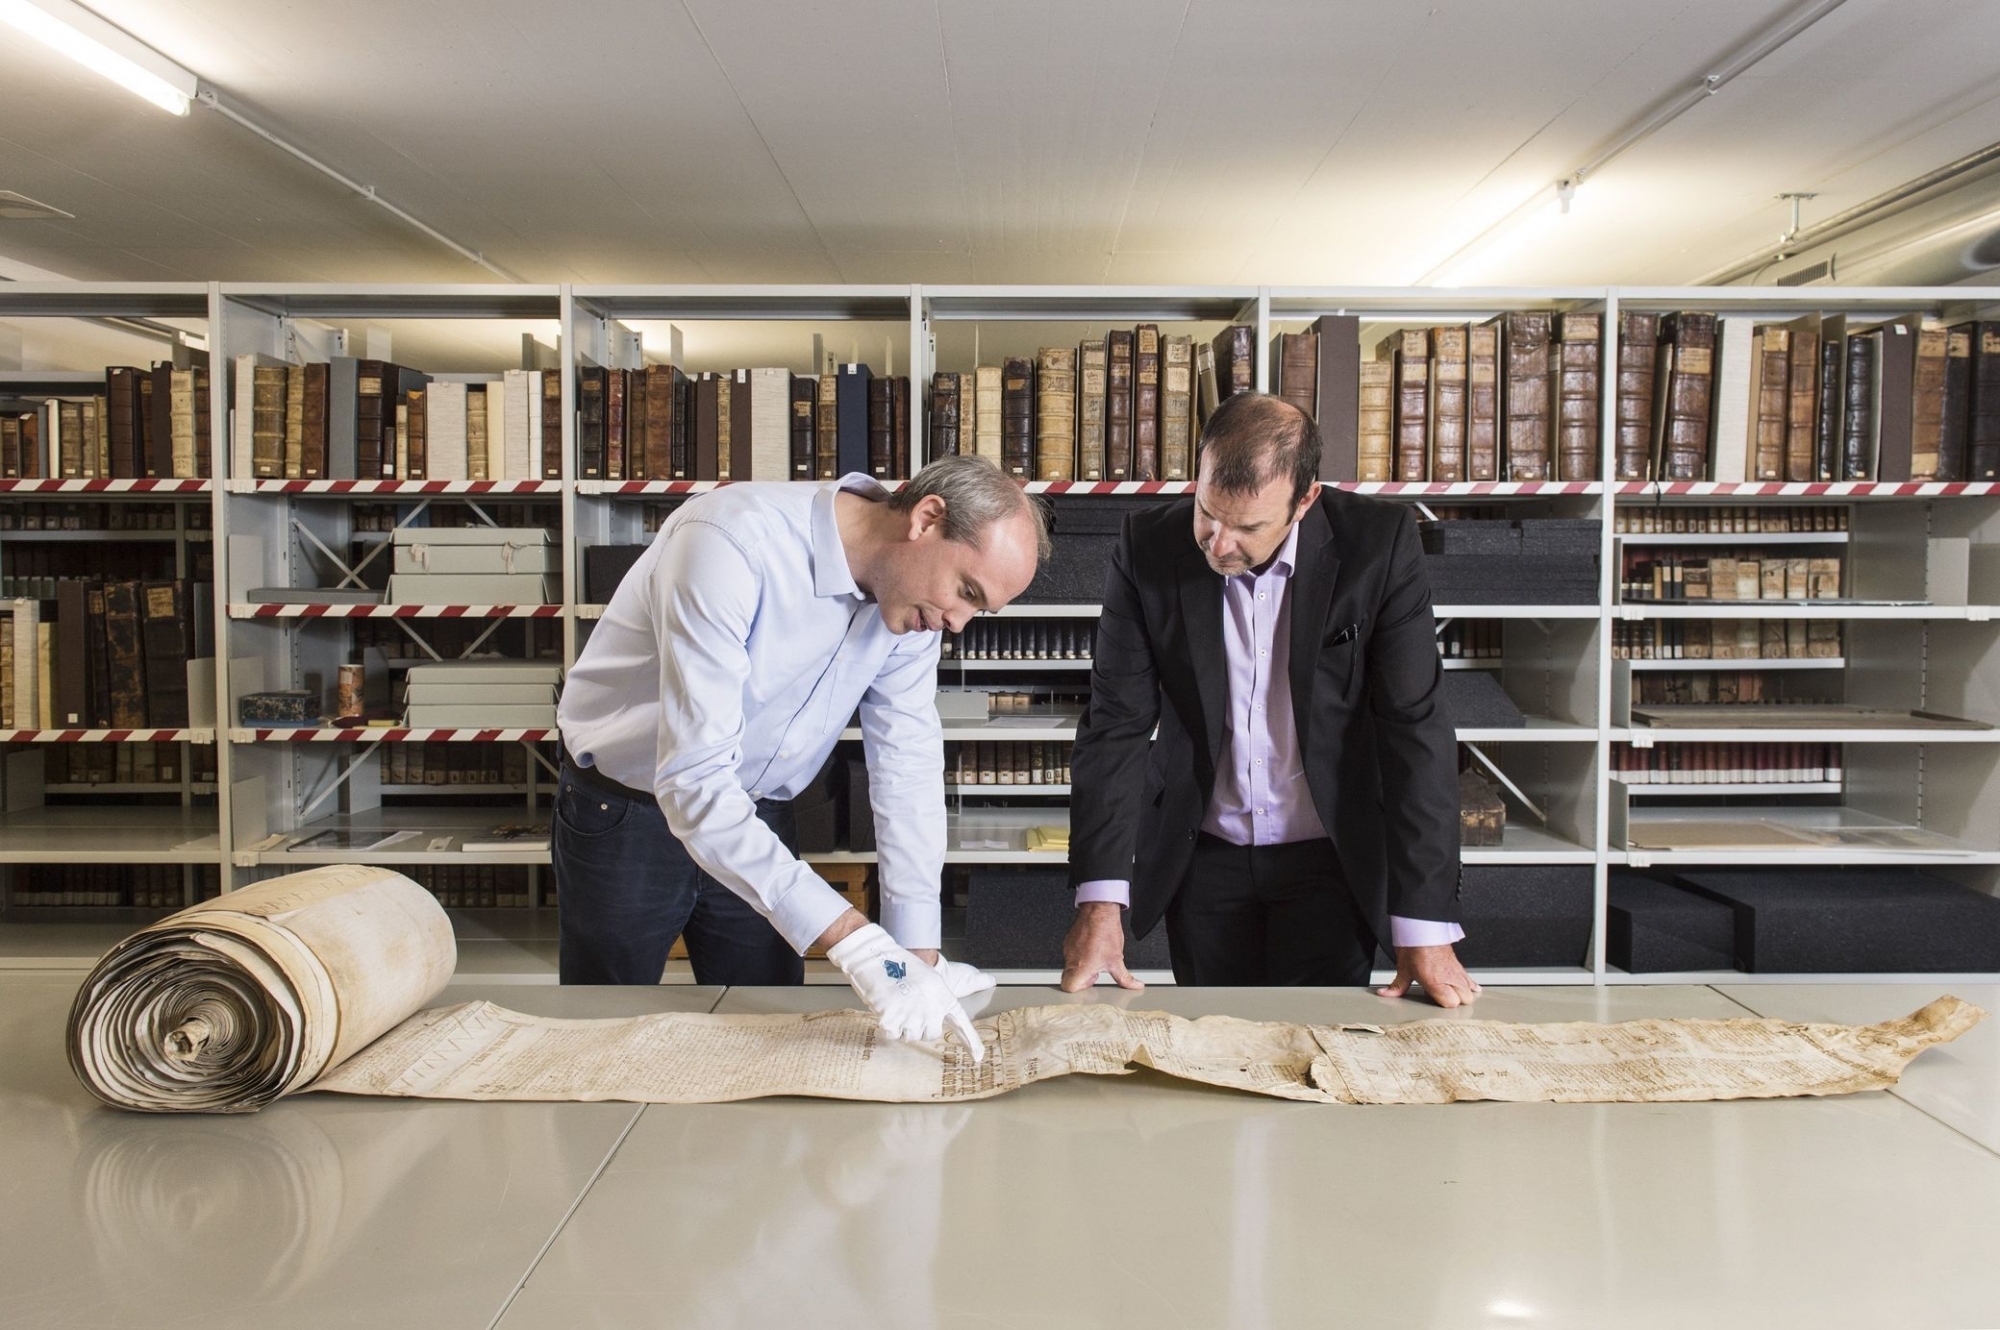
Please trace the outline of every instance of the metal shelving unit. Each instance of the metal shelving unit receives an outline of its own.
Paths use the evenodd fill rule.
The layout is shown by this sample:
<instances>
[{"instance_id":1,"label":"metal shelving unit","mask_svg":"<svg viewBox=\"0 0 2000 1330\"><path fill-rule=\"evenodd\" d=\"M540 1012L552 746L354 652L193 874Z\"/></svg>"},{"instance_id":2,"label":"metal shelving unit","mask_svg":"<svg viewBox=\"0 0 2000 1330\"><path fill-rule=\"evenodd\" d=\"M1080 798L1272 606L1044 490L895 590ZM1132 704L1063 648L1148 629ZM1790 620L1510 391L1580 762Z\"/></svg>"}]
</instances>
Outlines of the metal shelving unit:
<instances>
[{"instance_id":1,"label":"metal shelving unit","mask_svg":"<svg viewBox=\"0 0 2000 1330\"><path fill-rule=\"evenodd\" d=\"M268 872L351 858L408 865L546 863L546 851L479 855L429 847L499 821L509 809L430 807L331 810L320 795L343 761L385 743L544 741L546 731L274 730L231 723L241 692L327 673L347 620L389 619L421 633L438 618L547 618L562 624L564 661L573 661L604 606L583 601L580 546L643 540L643 505L713 489L713 483L583 481L575 474L574 388L578 365L638 366L652 348L699 370L755 363L739 339L797 332L787 357L863 359L888 372L908 371L919 396L930 370L983 363L1077 335L1077 326L1158 322L1197 332L1242 320L1256 327L1258 386L1266 385L1270 336L1330 312L1360 315L1364 337L1397 324L1464 322L1527 307L1599 311L1605 318L1604 364L1615 364L1619 309L1708 308L1782 321L1810 309L1970 318L1988 296L1968 288L1463 288L798 286L473 286L0 283L0 319L129 316L206 321L216 480L0 480L0 501L76 497L209 503L211 531L217 566L215 632L226 647L213 705L221 726L171 732L176 742L219 743L213 808L77 807L55 818L0 817L0 863L82 847L79 862L213 864L231 887ZM1451 658L1444 668L1492 671L1530 717L1526 728L1460 731L1535 800L1545 824L1512 807L1502 846L1464 851L1467 864L1582 863L1593 868L1595 938L1587 965L1479 973L1483 982L1619 983L1690 976L1626 976L1608 970L1603 954L1607 870L1614 865L1904 863L1941 867L1990 891L2000 880L2000 732L1643 730L1615 722L1612 693L1635 673L1658 671L1833 671L1851 701L1992 718L2000 587L1975 584L1969 605L1732 602L1620 603L1615 586L1616 547L1836 546L1869 580L1855 594L1878 600L1921 601L1925 540L1946 535L2000 547L2000 487L1990 483L1555 482L1355 483L1344 488L1398 502L1494 505L1602 521L1602 584L1595 604L1436 606L1438 616L1500 621L1506 646L1500 658ZM271 481L228 476L231 357L246 350L303 362L407 320L470 328L524 320L561 345L562 477L529 481ZM551 502L563 536L562 603L534 607L250 605L251 586L292 585L293 517L338 537L354 503L480 502ZM1685 815L1659 799L1728 797L1728 815L1922 828L1937 841L1931 848L1741 853L1633 851L1614 836L1614 821ZM1612 743L1836 741L1850 746L1839 786L1621 786L1610 769ZM1615 673L1609 640L1614 623L1687 618L1843 619L1843 655L1824 659L1631 660ZM1062 822L1062 807L1006 806L1006 797L1063 798L1067 787L954 786L949 862L1049 864L1061 856L1023 848L1027 827ZM1725 534L1613 532L1617 509L1688 504L1849 504L1851 531ZM304 830L358 822L417 830L420 836L376 855L285 849ZM944 660L940 679L971 684L1009 673L1062 682L1091 668L1088 660ZM947 739L1073 741L1074 719L1037 724L1033 717L946 729ZM365 787L360 801L450 793L529 800L548 778L533 772L526 783ZM1144 495L1168 501L1193 489L1188 482L1031 483L1051 496ZM0 374L0 391L76 392L102 381L88 366ZM165 738L146 732L0 731L0 744ZM1014 605L1007 616L1093 619L1095 604ZM1615 394L1603 393L1601 474L1610 475ZM460 367L436 350L395 357L436 370ZM1744 800L1814 794L1818 805L1744 805ZM924 412L912 410L913 457L923 457ZM131 786L77 786L56 791L125 795ZM830 864L872 861L846 852L808 858ZM1692 981L1766 982L1729 971ZM80 543L88 533L33 534ZM0 965L15 948L0 935Z\"/></svg>"}]
</instances>

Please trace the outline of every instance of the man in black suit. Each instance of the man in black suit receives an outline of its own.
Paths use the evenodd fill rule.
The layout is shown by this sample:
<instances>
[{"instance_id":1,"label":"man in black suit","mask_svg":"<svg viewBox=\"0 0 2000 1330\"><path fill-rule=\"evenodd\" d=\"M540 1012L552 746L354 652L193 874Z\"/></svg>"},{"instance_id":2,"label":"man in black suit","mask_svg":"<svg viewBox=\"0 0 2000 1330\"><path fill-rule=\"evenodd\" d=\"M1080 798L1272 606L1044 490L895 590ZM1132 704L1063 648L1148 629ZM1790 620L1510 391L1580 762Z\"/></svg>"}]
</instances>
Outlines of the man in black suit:
<instances>
[{"instance_id":1,"label":"man in black suit","mask_svg":"<svg viewBox=\"0 0 2000 1330\"><path fill-rule=\"evenodd\" d=\"M1415 982L1444 1007L1470 1002L1480 990L1457 961L1459 856L1455 731L1439 704L1440 669L1428 583L1414 520L1404 506L1320 487L1318 431L1305 412L1275 396L1250 392L1228 398L1205 428L1195 495L1129 519L1109 571L1096 638L1091 697L1072 756L1071 878L1078 910L1065 943L1064 990L1077 991L1107 972L1124 987L1140 987L1123 965L1122 908L1139 936L1164 918L1176 982L1200 985L1358 985L1367 983L1379 940L1394 946L1398 974L1383 996L1402 997Z\"/></svg>"}]
</instances>

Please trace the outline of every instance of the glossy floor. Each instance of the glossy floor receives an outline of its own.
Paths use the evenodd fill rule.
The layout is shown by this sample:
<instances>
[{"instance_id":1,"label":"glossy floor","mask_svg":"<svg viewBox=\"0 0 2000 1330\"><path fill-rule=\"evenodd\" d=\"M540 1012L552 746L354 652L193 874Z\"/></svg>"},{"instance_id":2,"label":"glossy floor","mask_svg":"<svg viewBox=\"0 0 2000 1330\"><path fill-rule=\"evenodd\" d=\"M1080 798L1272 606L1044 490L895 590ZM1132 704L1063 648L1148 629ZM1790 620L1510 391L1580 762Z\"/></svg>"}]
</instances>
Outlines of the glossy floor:
<instances>
[{"instance_id":1,"label":"glossy floor","mask_svg":"<svg viewBox=\"0 0 2000 1330\"><path fill-rule=\"evenodd\" d=\"M1069 1078L975 1105L903 1106L785 1100L703 1107L396 1102L307 1095L243 1117L144 1117L99 1108L68 1074L61 1033L77 975L10 973L0 987L0 1326L55 1326L786 1327L1385 1326L1978 1326L2000 1323L2000 1024L1922 1056L1896 1091L1835 1099L1708 1104L1342 1108L1257 1099L1157 1077ZM1538 1021L1747 1014L1867 1021L1908 1012L1941 989L1845 986L1492 989L1477 1016ZM663 1010L794 1011L848 1003L845 990L579 989L466 983L440 1001L481 997L545 1014L600 1016ZM1003 989L996 1006L1093 999L1265 1019L1415 1019L1439 1013L1354 992L1157 990L1135 995ZM1959 995L1994 1010L2000 987L1955 987Z\"/></svg>"}]
</instances>

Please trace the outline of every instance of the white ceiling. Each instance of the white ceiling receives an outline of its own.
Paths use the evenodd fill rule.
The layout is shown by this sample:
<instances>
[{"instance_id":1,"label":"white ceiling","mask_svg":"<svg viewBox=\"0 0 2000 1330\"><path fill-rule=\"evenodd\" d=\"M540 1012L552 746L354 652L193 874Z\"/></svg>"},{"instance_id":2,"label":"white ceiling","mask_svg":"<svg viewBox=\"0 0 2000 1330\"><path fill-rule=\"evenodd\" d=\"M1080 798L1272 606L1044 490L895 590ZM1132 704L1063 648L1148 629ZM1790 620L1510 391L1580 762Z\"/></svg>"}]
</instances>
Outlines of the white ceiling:
<instances>
[{"instance_id":1,"label":"white ceiling","mask_svg":"<svg viewBox=\"0 0 2000 1330\"><path fill-rule=\"evenodd\" d=\"M252 117L527 281L1410 284L1492 222L1806 6L1795 0L1170 0L676 0L557 5L519 0L92 0L98 11L199 75ZM2000 139L2000 4L1943 0L1852 0L1586 184L1574 210L1481 278L1511 283L1688 281L1769 244L1785 221L1779 191L1816 191L1808 223ZM0 256L82 279L485 280L481 270L203 107L178 120L0 28L0 185L77 214L73 222L0 221Z\"/></svg>"}]
</instances>

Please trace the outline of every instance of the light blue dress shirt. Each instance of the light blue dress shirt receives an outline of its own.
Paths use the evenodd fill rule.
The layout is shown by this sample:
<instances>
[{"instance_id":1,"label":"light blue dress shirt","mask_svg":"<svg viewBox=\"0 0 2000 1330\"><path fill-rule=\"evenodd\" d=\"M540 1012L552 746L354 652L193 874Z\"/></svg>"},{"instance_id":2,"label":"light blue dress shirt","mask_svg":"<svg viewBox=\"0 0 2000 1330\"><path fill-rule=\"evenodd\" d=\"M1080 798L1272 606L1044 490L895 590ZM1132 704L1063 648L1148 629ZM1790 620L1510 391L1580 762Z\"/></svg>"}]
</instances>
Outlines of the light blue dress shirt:
<instances>
[{"instance_id":1,"label":"light blue dress shirt","mask_svg":"<svg viewBox=\"0 0 2000 1330\"><path fill-rule=\"evenodd\" d=\"M945 843L942 733L935 702L940 637L932 633L893 634L855 581L839 537L834 496L845 489L880 500L887 491L858 472L826 484L756 483L729 485L681 506L624 579L568 676L558 714L565 746L577 760L630 787L654 790L671 830L705 872L758 908L801 953L848 907L842 897L789 852L754 812L757 798L792 799L817 775L851 716L859 709L878 844L882 926L908 949L940 945L939 889Z\"/></svg>"}]
</instances>

